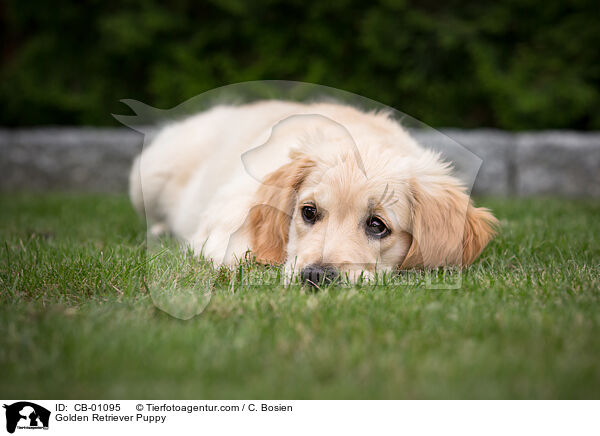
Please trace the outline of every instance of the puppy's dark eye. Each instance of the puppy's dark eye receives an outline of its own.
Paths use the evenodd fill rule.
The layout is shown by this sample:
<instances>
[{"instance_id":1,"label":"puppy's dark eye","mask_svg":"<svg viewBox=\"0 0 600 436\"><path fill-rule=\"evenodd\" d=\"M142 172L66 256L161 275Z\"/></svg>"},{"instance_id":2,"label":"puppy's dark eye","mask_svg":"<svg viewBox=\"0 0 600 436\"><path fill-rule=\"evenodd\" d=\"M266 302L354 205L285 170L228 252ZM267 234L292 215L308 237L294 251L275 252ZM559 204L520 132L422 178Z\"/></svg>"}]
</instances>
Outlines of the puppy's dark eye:
<instances>
[{"instance_id":1,"label":"puppy's dark eye","mask_svg":"<svg viewBox=\"0 0 600 436\"><path fill-rule=\"evenodd\" d=\"M376 216L372 216L367 219L366 226L366 232L368 236L380 239L385 237L389 235L390 231L382 219Z\"/></svg>"},{"instance_id":2,"label":"puppy's dark eye","mask_svg":"<svg viewBox=\"0 0 600 436\"><path fill-rule=\"evenodd\" d=\"M317 211L316 207L309 205L304 205L302 208L302 216L305 222L309 223L310 224L314 224L317 218Z\"/></svg>"}]
</instances>

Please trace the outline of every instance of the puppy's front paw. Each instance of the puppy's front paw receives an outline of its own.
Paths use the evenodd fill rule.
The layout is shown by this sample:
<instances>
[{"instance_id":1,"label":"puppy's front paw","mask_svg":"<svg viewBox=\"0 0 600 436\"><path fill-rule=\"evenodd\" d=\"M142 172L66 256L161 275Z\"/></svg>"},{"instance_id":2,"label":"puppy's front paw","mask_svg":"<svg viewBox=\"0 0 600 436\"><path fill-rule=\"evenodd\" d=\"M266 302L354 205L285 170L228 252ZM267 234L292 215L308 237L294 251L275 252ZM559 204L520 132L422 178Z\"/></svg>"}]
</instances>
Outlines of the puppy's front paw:
<instances>
[{"instance_id":1,"label":"puppy's front paw","mask_svg":"<svg viewBox=\"0 0 600 436\"><path fill-rule=\"evenodd\" d=\"M157 237L167 233L168 229L167 225L164 223L161 222L153 224L150 228L150 234Z\"/></svg>"}]
</instances>

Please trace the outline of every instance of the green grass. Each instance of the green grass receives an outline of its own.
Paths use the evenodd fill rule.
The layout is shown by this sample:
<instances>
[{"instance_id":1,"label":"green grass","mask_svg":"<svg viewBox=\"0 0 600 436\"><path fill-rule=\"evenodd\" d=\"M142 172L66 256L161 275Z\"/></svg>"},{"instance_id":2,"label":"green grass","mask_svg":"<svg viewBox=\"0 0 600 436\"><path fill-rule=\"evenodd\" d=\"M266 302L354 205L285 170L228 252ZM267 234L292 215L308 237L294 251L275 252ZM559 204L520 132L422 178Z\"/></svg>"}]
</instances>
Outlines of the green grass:
<instances>
[{"instance_id":1,"label":"green grass","mask_svg":"<svg viewBox=\"0 0 600 436\"><path fill-rule=\"evenodd\" d=\"M419 284L379 286L331 287L314 294L299 286L241 286L239 270L218 269L194 259L176 263L147 258L144 227L123 196L5 194L0 199L0 393L9 398L448 398L597 398L600 393L600 218L600 201L553 199L482 199L479 203L491 207L502 221L502 230L477 263L464 273L461 289L429 291ZM162 272L164 281L199 270L214 292L203 313L185 322L156 308L151 299L152 283ZM277 272L247 263L250 273L273 277Z\"/></svg>"}]
</instances>

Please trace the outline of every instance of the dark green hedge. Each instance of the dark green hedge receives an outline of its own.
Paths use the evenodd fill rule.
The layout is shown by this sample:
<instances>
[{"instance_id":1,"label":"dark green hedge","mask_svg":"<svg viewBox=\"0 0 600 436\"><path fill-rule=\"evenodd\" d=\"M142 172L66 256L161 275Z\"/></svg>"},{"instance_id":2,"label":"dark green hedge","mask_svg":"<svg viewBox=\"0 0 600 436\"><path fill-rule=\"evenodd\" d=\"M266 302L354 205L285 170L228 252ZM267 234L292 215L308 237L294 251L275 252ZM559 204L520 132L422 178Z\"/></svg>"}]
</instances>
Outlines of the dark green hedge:
<instances>
[{"instance_id":1,"label":"dark green hedge","mask_svg":"<svg viewBox=\"0 0 600 436\"><path fill-rule=\"evenodd\" d=\"M452 1L340 0L317 1L243 0L210 1L100 0L4 0L1 6L2 63L0 69L0 125L59 124L115 124L109 113L127 111L117 100L130 97L166 109L202 92L224 84L257 79L283 79L320 83L357 93L390 105L435 126L492 126L510 129L560 128L600 129L600 30L597 0Z\"/></svg>"}]
</instances>

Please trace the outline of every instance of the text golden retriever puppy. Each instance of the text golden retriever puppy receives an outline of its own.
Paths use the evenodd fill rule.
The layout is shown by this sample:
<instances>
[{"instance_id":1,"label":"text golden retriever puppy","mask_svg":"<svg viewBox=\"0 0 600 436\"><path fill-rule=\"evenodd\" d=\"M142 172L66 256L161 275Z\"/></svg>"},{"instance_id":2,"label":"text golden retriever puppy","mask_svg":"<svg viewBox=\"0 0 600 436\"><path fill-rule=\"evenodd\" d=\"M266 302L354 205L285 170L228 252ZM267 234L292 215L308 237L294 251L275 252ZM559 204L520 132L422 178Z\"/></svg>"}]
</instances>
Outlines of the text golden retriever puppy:
<instances>
[{"instance_id":1,"label":"text golden retriever puppy","mask_svg":"<svg viewBox=\"0 0 600 436\"><path fill-rule=\"evenodd\" d=\"M234 263L249 251L262 263L283 264L289 274L298 273L309 281L329 280L342 273L352 279L361 274L409 268L468 265L474 261L494 234L495 219L487 209L473 207L464 187L437 153L424 149L387 113L364 112L346 105L331 103L305 104L281 101L263 101L240 106L218 106L164 128L135 161L130 177L130 194L137 211L145 213L152 233L169 231L190 245L196 253L220 263Z\"/></svg>"}]
</instances>

